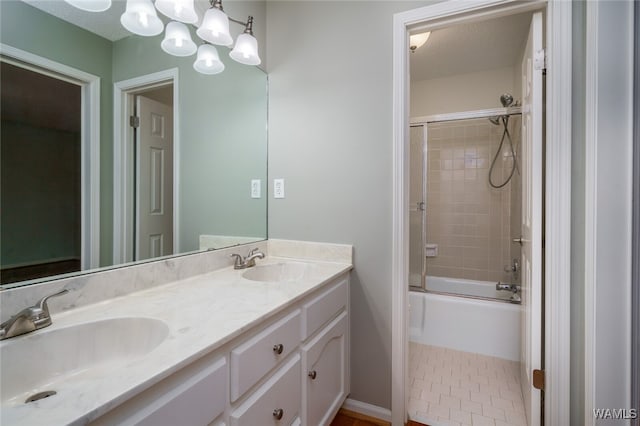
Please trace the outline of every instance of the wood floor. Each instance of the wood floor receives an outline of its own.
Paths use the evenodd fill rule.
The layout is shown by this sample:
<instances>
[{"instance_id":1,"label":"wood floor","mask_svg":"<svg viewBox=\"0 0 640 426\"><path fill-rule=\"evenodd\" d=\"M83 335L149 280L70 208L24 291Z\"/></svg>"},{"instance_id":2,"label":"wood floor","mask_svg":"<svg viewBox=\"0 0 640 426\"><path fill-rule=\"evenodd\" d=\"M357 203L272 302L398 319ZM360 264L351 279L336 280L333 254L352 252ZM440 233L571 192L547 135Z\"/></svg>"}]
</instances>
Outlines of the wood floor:
<instances>
[{"instance_id":1,"label":"wood floor","mask_svg":"<svg viewBox=\"0 0 640 426\"><path fill-rule=\"evenodd\" d=\"M358 413L343 409L341 409L332 422L330 426L390 426L390 423L382 420L363 415ZM407 426L428 426L411 420L407 424Z\"/></svg>"}]
</instances>

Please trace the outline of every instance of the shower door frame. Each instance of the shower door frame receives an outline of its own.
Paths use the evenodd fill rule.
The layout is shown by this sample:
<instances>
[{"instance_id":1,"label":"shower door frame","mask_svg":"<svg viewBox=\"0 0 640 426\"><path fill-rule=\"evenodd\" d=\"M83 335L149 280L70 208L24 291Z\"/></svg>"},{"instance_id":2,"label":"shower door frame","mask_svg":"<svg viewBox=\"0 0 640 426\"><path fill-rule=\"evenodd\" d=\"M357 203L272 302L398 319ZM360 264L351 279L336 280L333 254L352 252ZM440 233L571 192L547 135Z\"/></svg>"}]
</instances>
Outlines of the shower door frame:
<instances>
[{"instance_id":1,"label":"shower door frame","mask_svg":"<svg viewBox=\"0 0 640 426\"><path fill-rule=\"evenodd\" d=\"M411 123L409 127L422 127L423 140L422 141L422 162L423 166L422 171L422 197L421 234L422 240L421 249L422 255L421 257L422 261L421 282L421 286L412 286L409 281L409 288L414 291L426 292L426 238L427 202L426 196L427 194L427 179L428 161L427 150L428 132L427 123Z\"/></svg>"},{"instance_id":2,"label":"shower door frame","mask_svg":"<svg viewBox=\"0 0 640 426\"><path fill-rule=\"evenodd\" d=\"M429 140L428 139L428 125L435 123L490 118L495 116L512 115L519 115L522 113L520 105L516 107L508 107L465 111L416 117L410 119L410 127L423 127L423 169L422 178L423 202L422 227L421 231L422 235L422 263L421 286L414 286L409 283L410 290L415 291L427 292L426 281L426 258L427 226L426 222L428 201L427 196L428 157L427 152Z\"/></svg>"},{"instance_id":3,"label":"shower door frame","mask_svg":"<svg viewBox=\"0 0 640 426\"><path fill-rule=\"evenodd\" d=\"M480 0L473 2L447 1L395 14L393 28L393 175L392 220L392 368L391 420L394 426L402 425L406 422L408 394L406 387L408 363L407 301L408 297L408 215L406 211L408 172L407 132L409 123L408 52L409 30L417 27L426 30L477 20L543 9L546 20L546 55L554 70L547 76L546 99L546 152L544 162L546 179L555 183L546 187L545 200L545 282L551 283L544 297L546 331L544 336L545 378L545 403L544 414L545 424L552 425L570 424L570 319L571 295L570 291L571 227L571 144L566 141L572 141L572 6L571 2L537 0L526 2L511 0Z\"/></svg>"}]
</instances>

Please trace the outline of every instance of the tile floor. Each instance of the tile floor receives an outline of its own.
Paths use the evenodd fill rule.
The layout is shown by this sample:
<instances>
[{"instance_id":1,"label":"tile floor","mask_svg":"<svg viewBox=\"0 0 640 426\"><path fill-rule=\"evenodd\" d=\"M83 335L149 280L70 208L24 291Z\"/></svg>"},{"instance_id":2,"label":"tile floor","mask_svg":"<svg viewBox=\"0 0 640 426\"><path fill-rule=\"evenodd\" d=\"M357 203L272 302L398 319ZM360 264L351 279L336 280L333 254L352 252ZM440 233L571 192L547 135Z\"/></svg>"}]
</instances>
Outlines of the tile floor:
<instances>
[{"instance_id":1,"label":"tile floor","mask_svg":"<svg viewBox=\"0 0 640 426\"><path fill-rule=\"evenodd\" d=\"M513 361L410 342L409 376L410 380L409 418L434 426L444 425L503 426L525 426L526 422L519 378L519 363Z\"/></svg>"}]
</instances>

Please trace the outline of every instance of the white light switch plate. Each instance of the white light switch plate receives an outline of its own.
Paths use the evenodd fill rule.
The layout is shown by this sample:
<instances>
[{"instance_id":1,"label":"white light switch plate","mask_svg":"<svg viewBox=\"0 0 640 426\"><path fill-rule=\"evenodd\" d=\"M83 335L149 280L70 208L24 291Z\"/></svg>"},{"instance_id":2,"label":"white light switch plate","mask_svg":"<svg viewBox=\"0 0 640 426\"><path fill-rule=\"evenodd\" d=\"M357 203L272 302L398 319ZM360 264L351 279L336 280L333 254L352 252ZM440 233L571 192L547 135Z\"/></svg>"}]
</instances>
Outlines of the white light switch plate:
<instances>
[{"instance_id":1,"label":"white light switch plate","mask_svg":"<svg viewBox=\"0 0 640 426\"><path fill-rule=\"evenodd\" d=\"M260 198L261 196L261 181L258 179L252 179L251 182L251 198Z\"/></svg>"},{"instance_id":2,"label":"white light switch plate","mask_svg":"<svg viewBox=\"0 0 640 426\"><path fill-rule=\"evenodd\" d=\"M284 179L274 179L273 183L274 193L274 198L285 198L284 185Z\"/></svg>"}]
</instances>

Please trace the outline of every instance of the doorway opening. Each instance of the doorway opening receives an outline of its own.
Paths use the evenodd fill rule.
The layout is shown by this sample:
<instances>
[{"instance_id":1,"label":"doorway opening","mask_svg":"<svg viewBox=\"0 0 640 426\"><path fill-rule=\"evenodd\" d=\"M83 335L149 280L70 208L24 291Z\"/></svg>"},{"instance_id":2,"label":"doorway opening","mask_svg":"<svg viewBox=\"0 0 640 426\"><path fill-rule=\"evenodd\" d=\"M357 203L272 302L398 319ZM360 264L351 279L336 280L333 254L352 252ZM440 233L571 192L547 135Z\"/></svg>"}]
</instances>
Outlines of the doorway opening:
<instances>
[{"instance_id":1,"label":"doorway opening","mask_svg":"<svg viewBox=\"0 0 640 426\"><path fill-rule=\"evenodd\" d=\"M114 170L114 262L127 262L150 259L171 255L177 252L178 240L177 230L178 216L178 188L176 184L178 157L177 109L174 105L177 99L177 69L115 83L115 132L116 136Z\"/></svg>"},{"instance_id":2,"label":"doorway opening","mask_svg":"<svg viewBox=\"0 0 640 426\"><path fill-rule=\"evenodd\" d=\"M410 109L409 56L409 35L462 24L466 25L495 18L535 11L541 12L545 20L544 49L541 44L533 46L529 65L539 72L547 68L547 55L552 66L545 88L531 91L539 98L545 93L547 103L543 113L541 98L533 102L539 110L533 115L525 116L533 110L525 105L529 101L523 97L523 158L534 159L529 171L522 171L522 177L538 183L533 187L522 185L535 193L533 206L541 206L541 212L529 216L524 210L523 217L539 219L534 228L522 226L522 257L521 274L523 305L527 307L527 301L536 300L540 307L533 309L525 308L523 343L529 342L521 357L525 362L526 380L536 377L536 381L525 388L531 393L523 399L534 402L527 423L538 424L532 416L536 414L551 424L569 424L569 382L570 360L568 343L570 339L570 236L571 150L567 141L571 140L571 30L570 26L572 9L568 3L538 1L530 2L483 0L473 3L444 2L411 10L394 15L394 145L393 238L392 279L393 283L392 394L392 418L394 426L406 423L409 398L409 328L410 200L409 133ZM525 297L525 287L534 283L541 283L543 278L550 285L543 295ZM543 161L545 179L554 183L545 188L542 204L542 175L535 175ZM541 238L532 238L526 234L541 235L544 230L546 236L544 253L532 244L541 244ZM524 149L528 144L525 140L541 140L544 134L544 153L541 142L530 144L537 149L527 154ZM542 87L542 73L532 72L533 84ZM540 397L544 391L544 406L533 401L536 396ZM539 355L540 367L531 355L532 351ZM530 313L538 314L540 319L527 318ZM546 325L545 332L541 332L543 317ZM540 322L540 327L530 328L531 324ZM523 193L523 200L530 197ZM544 116L545 125L540 124Z\"/></svg>"},{"instance_id":3,"label":"doorway opening","mask_svg":"<svg viewBox=\"0 0 640 426\"><path fill-rule=\"evenodd\" d=\"M534 50L542 50L542 13L526 12L431 30L427 43L410 54L410 78L411 117L409 173L409 280L411 314L409 324L409 418L429 424L453 421L462 423L503 422L516 425L539 424L541 396L530 391L531 380L530 367L541 368L541 302L542 146L542 68L533 68ZM520 268L524 260L529 267L521 274ZM522 293L527 308L521 313ZM526 122L521 119L524 102ZM537 315L529 315L530 309L537 309ZM418 29L413 33L424 34L424 30Z\"/></svg>"},{"instance_id":4,"label":"doorway opening","mask_svg":"<svg viewBox=\"0 0 640 426\"><path fill-rule=\"evenodd\" d=\"M2 75L2 191L2 268L1 284L40 279L63 273L91 269L99 266L99 223L100 219L99 164L100 125L99 108L99 77L4 44L0 44Z\"/></svg>"},{"instance_id":5,"label":"doorway opening","mask_svg":"<svg viewBox=\"0 0 640 426\"><path fill-rule=\"evenodd\" d=\"M33 71L2 61L0 65L2 78L1 127L2 215L2 271L0 280L3 284L81 270L81 190L80 186L81 166L81 89L78 85Z\"/></svg>"}]
</instances>

